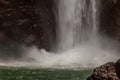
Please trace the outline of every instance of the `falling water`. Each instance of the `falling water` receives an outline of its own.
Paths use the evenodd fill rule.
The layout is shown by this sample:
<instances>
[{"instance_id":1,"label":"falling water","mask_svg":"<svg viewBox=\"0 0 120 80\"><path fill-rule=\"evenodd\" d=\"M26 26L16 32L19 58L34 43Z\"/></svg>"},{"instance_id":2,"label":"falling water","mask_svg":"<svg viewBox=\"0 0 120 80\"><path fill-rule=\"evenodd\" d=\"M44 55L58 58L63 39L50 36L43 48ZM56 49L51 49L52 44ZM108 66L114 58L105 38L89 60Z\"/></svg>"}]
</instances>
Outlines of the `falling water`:
<instances>
[{"instance_id":1,"label":"falling water","mask_svg":"<svg viewBox=\"0 0 120 80\"><path fill-rule=\"evenodd\" d=\"M2 65L18 65L28 66L47 67L53 67L51 68L58 67L67 67L65 68L74 67L84 67L97 66L105 63L110 61L114 61L118 59L119 58L118 54L114 54L117 53L117 52L114 46L110 44L113 42L113 41L103 37L99 35L99 11L99 4L100 4L99 0L57 0L58 6L58 16L56 17L58 25L57 28L57 36L58 44L57 51L56 53L50 52L45 51L47 50L42 49L40 50L35 47L25 49L26 56L25 54L25 62L24 59L21 61L15 61L7 63L7 64L3 62Z\"/></svg>"},{"instance_id":2,"label":"falling water","mask_svg":"<svg viewBox=\"0 0 120 80\"><path fill-rule=\"evenodd\" d=\"M58 25L59 33L58 31L59 36L58 40L59 46L59 50L64 50L72 48L76 46L78 46L78 44L80 44L90 40L90 38L94 38L97 33L99 20L98 17L98 6L96 5L98 1L99 0L59 0L59 5L58 9L59 21L58 19L59 27Z\"/></svg>"}]
</instances>

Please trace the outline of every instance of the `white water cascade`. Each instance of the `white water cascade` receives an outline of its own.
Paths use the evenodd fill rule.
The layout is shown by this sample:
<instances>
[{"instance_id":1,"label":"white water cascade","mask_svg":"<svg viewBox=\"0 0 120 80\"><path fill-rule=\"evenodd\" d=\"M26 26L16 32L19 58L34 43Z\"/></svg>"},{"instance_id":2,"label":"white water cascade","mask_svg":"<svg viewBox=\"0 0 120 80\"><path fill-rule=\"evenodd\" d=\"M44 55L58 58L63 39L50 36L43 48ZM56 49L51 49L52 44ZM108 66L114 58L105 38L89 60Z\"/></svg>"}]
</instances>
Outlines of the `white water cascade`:
<instances>
[{"instance_id":1,"label":"white water cascade","mask_svg":"<svg viewBox=\"0 0 120 80\"><path fill-rule=\"evenodd\" d=\"M58 34L58 43L59 47L58 48L59 50L63 50L64 52L64 50L72 48L81 44L88 41L92 38L95 39L95 35L97 35L98 26L99 20L98 13L99 9L98 4L97 5L98 0L59 0L58 11L58 17L59 15L58 22L59 31Z\"/></svg>"}]
</instances>

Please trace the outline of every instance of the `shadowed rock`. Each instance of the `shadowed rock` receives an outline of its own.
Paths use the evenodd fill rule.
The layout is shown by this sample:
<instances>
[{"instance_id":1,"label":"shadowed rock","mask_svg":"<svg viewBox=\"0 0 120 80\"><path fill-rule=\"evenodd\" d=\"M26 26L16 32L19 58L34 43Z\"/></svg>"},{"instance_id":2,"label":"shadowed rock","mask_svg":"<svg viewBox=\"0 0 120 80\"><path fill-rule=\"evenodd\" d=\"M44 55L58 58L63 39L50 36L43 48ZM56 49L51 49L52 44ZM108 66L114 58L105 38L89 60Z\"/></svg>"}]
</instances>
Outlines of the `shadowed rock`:
<instances>
[{"instance_id":1,"label":"shadowed rock","mask_svg":"<svg viewBox=\"0 0 120 80\"><path fill-rule=\"evenodd\" d=\"M106 64L96 68L93 73L87 80L120 80L117 74L116 75L115 63L111 62L107 63ZM120 67L119 66L119 68L120 68ZM118 70L118 72L119 72L119 71Z\"/></svg>"},{"instance_id":2,"label":"shadowed rock","mask_svg":"<svg viewBox=\"0 0 120 80\"><path fill-rule=\"evenodd\" d=\"M29 46L34 45L38 46L40 48L44 48L48 50L50 49L50 45L52 40L53 34L54 20L54 15L52 9L53 9L52 0L18 0L20 1L12 0L0 0L0 32L4 33L5 39L3 39L3 42L6 38L7 40L6 44L7 43L10 41L14 42L20 45L22 44L25 45ZM2 39L0 42L2 43Z\"/></svg>"},{"instance_id":3,"label":"shadowed rock","mask_svg":"<svg viewBox=\"0 0 120 80\"><path fill-rule=\"evenodd\" d=\"M20 58L23 53L22 50L21 45L28 46L36 46L39 48L43 48L47 50L50 50L54 29L54 14L52 10L53 10L52 3L54 2L51 0L17 0L19 1L13 0L0 0L0 59L2 58L6 59L5 60L9 58L13 58L18 59L19 56Z\"/></svg>"},{"instance_id":4,"label":"shadowed rock","mask_svg":"<svg viewBox=\"0 0 120 80\"><path fill-rule=\"evenodd\" d=\"M120 58L115 64L116 72L119 78L120 78Z\"/></svg>"},{"instance_id":5,"label":"shadowed rock","mask_svg":"<svg viewBox=\"0 0 120 80\"><path fill-rule=\"evenodd\" d=\"M110 37L120 41L120 0L99 0L101 1L100 12L100 25L101 33L105 34Z\"/></svg>"}]
</instances>

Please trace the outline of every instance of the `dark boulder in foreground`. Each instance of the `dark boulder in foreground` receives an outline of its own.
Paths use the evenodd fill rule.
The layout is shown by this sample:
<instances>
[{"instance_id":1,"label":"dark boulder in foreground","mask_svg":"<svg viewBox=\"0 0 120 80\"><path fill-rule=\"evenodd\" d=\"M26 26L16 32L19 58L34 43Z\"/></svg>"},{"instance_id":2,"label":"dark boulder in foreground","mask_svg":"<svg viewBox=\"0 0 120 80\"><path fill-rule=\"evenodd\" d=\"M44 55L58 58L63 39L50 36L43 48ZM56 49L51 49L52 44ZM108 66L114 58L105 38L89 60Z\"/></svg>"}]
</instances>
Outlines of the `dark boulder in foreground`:
<instances>
[{"instance_id":1,"label":"dark boulder in foreground","mask_svg":"<svg viewBox=\"0 0 120 80\"><path fill-rule=\"evenodd\" d=\"M119 75L120 77L119 73L120 75L120 59L117 63L113 63L113 62L106 63L106 64L96 68L93 73L87 80L120 80ZM117 68L117 69L116 70L116 68Z\"/></svg>"},{"instance_id":2,"label":"dark boulder in foreground","mask_svg":"<svg viewBox=\"0 0 120 80\"><path fill-rule=\"evenodd\" d=\"M120 59L116 62L115 66L116 72L120 80Z\"/></svg>"}]
</instances>

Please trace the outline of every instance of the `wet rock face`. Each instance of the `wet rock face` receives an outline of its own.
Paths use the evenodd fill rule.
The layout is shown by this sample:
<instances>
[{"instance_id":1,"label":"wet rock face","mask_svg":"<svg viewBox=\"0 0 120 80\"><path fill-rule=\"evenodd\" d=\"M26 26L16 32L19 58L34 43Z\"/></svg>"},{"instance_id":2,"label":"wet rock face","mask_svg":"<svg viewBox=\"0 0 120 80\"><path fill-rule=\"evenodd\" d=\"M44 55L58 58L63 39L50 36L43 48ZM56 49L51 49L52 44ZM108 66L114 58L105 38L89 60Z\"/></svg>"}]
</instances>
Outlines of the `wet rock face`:
<instances>
[{"instance_id":1,"label":"wet rock face","mask_svg":"<svg viewBox=\"0 0 120 80\"><path fill-rule=\"evenodd\" d=\"M0 60L8 60L15 59L15 60L20 58L21 59L23 53L25 56L23 45L26 46L34 46L34 45L38 47L39 48L43 48L47 50L50 50L52 39L53 41L53 37L55 30L54 28L55 24L54 20L53 5L53 0L0 0Z\"/></svg>"},{"instance_id":2,"label":"wet rock face","mask_svg":"<svg viewBox=\"0 0 120 80\"><path fill-rule=\"evenodd\" d=\"M100 28L102 33L105 34L110 37L120 41L120 0L99 0L101 1L100 12Z\"/></svg>"},{"instance_id":3,"label":"wet rock face","mask_svg":"<svg viewBox=\"0 0 120 80\"><path fill-rule=\"evenodd\" d=\"M120 78L120 58L115 64L115 66L116 72L119 78Z\"/></svg>"},{"instance_id":4,"label":"wet rock face","mask_svg":"<svg viewBox=\"0 0 120 80\"><path fill-rule=\"evenodd\" d=\"M52 40L53 35L55 31L54 26L54 14L52 9L53 9L52 1L50 0L21 0L17 1L15 0L0 0L0 34L4 35L4 39L0 39L1 44L2 43L5 42L9 44L9 41L11 44L11 42L19 44L24 44L29 46L32 45L36 45L40 48L44 48L48 50L50 49L50 44Z\"/></svg>"},{"instance_id":5,"label":"wet rock face","mask_svg":"<svg viewBox=\"0 0 120 80\"><path fill-rule=\"evenodd\" d=\"M111 62L107 63L106 64L96 68L93 73L87 80L120 80L119 75L118 75L120 72L119 73L120 67L120 66L118 64ZM116 69L116 66L119 66L119 68ZM116 73L119 72L118 74ZM117 61L117 63L118 63L118 62ZM118 71L118 69L119 69L119 70Z\"/></svg>"}]
</instances>

